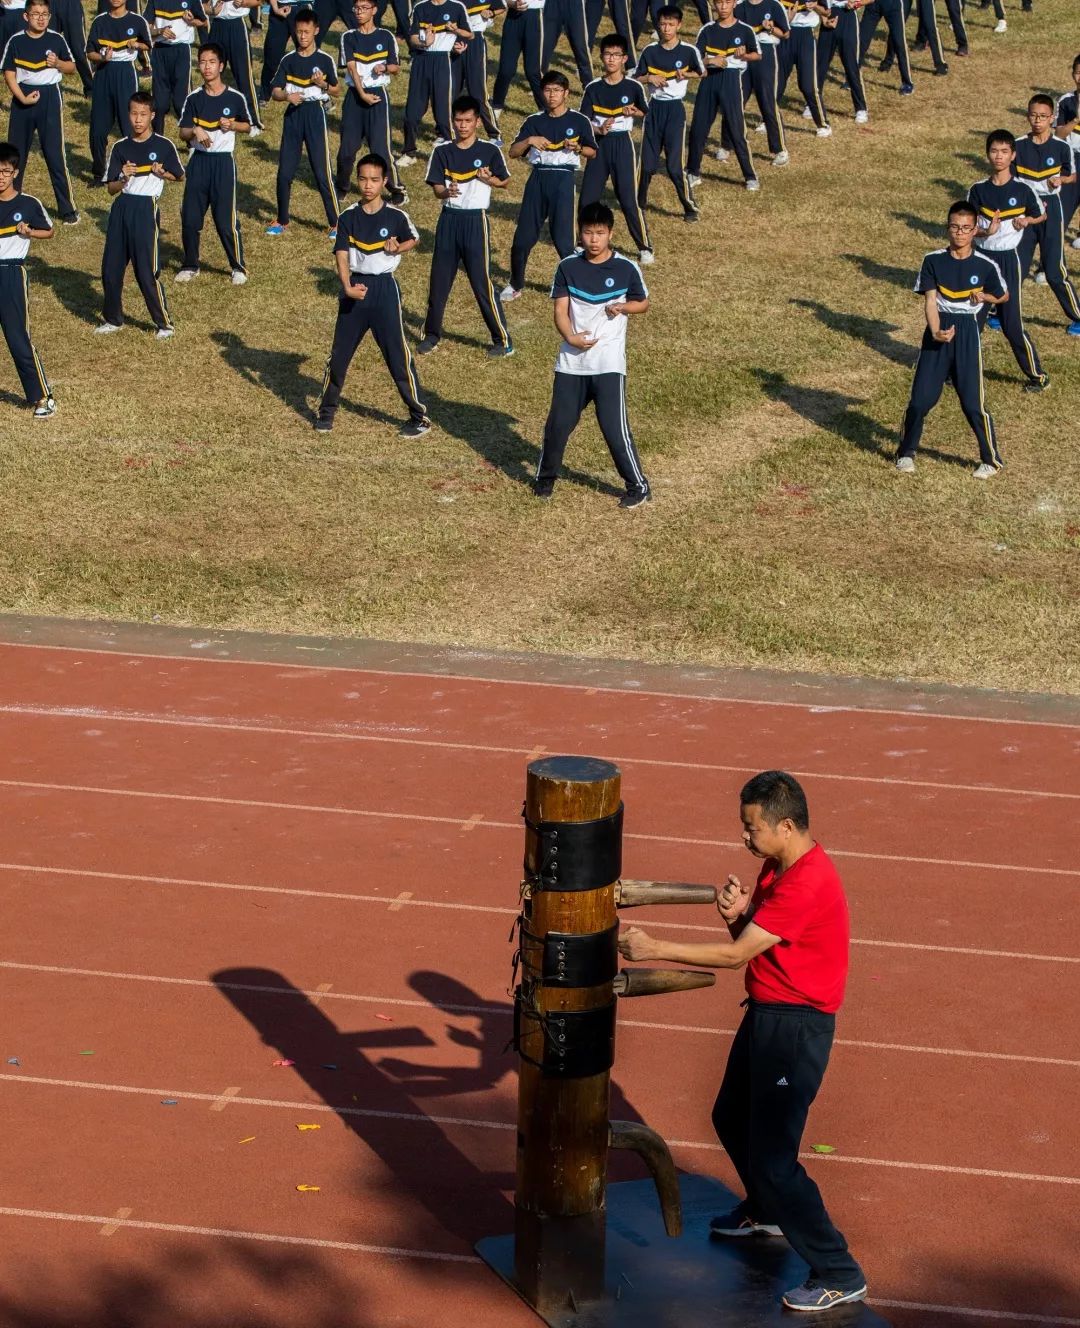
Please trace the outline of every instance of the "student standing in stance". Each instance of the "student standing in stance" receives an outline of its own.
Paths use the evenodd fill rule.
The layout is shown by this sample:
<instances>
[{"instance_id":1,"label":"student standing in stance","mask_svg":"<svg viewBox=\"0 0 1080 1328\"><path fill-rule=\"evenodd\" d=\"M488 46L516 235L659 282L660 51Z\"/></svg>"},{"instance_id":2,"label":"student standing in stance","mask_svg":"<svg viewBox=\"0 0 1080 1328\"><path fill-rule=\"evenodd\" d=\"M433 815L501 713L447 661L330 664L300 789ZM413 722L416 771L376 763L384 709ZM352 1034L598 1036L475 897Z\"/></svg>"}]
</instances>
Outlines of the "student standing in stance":
<instances>
[{"instance_id":1,"label":"student standing in stance","mask_svg":"<svg viewBox=\"0 0 1080 1328\"><path fill-rule=\"evenodd\" d=\"M507 0L507 10L502 31L499 58L491 101L497 122L505 106L506 97L516 72L519 59L523 62L524 72L537 107L542 111L545 105L542 93L542 57L544 46L544 12L545 0Z\"/></svg>"},{"instance_id":2,"label":"student standing in stance","mask_svg":"<svg viewBox=\"0 0 1080 1328\"><path fill-rule=\"evenodd\" d=\"M273 81L273 100L288 103L283 122L276 184L277 220L265 229L268 236L282 236L289 224L291 189L305 146L333 239L339 211L330 152L327 110L331 96L338 96L339 84L334 60L316 46L317 26L314 12L309 9L298 12L294 21L296 49L283 58Z\"/></svg>"},{"instance_id":3,"label":"student standing in stance","mask_svg":"<svg viewBox=\"0 0 1080 1328\"><path fill-rule=\"evenodd\" d=\"M294 37L293 18L295 11L309 6L299 0L270 0L270 7L263 44L261 72L257 92L260 105L272 100L272 82L278 66Z\"/></svg>"},{"instance_id":4,"label":"student standing in stance","mask_svg":"<svg viewBox=\"0 0 1080 1328\"><path fill-rule=\"evenodd\" d=\"M1077 172L1071 148L1065 140L1054 135L1051 130L1055 117L1055 105L1049 96L1038 94L1029 100L1027 116L1031 132L1017 139L1014 170L1018 178L1034 190L1046 212L1044 224L1026 230L1020 243L1019 256L1023 277L1027 276L1037 245L1046 279L1068 320L1067 332L1071 336L1080 336L1080 300L1068 274L1065 262L1064 217L1061 190L1077 183Z\"/></svg>"},{"instance_id":5,"label":"student standing in stance","mask_svg":"<svg viewBox=\"0 0 1080 1328\"><path fill-rule=\"evenodd\" d=\"M110 211L102 262L102 278L104 293L103 320L94 332L105 334L119 332L124 324L122 297L125 271L130 263L160 340L175 335L160 277L159 235L160 229L158 205L166 180L177 181L185 174L172 141L152 132L153 102L149 92L139 91L131 97L128 110L132 133L112 146L107 171L107 190L115 198Z\"/></svg>"},{"instance_id":6,"label":"student standing in stance","mask_svg":"<svg viewBox=\"0 0 1080 1328\"><path fill-rule=\"evenodd\" d=\"M542 225L547 221L551 239L561 259L573 252L576 221L575 190L576 173L583 159L588 160L596 155L596 143L589 119L568 107L569 80L559 71L549 71L543 76L542 89L546 110L526 117L509 152L511 160L524 157L533 169L524 189L511 249L510 281L499 294L503 302L514 301L522 292L528 258L539 237Z\"/></svg>"},{"instance_id":7,"label":"student standing in stance","mask_svg":"<svg viewBox=\"0 0 1080 1328\"><path fill-rule=\"evenodd\" d=\"M887 30L888 44L898 63L901 81L900 94L906 96L914 93L902 0L869 0L862 15L860 39L860 63L864 63L879 22L884 21ZM878 67L883 73L891 67L891 58L888 53Z\"/></svg>"},{"instance_id":8,"label":"student standing in stance","mask_svg":"<svg viewBox=\"0 0 1080 1328\"><path fill-rule=\"evenodd\" d=\"M992 131L985 142L991 172L988 178L973 185L967 199L978 210L978 228L975 239L976 247L998 265L1010 297L988 320L992 327L1003 332L1026 379L1023 390L1030 392L1042 392L1049 386L1049 377L1042 370L1037 352L1024 326L1022 295L1023 280L1018 248L1028 227L1043 224L1046 215L1034 191L1014 177L1015 139L1007 130Z\"/></svg>"},{"instance_id":9,"label":"student standing in stance","mask_svg":"<svg viewBox=\"0 0 1080 1328\"><path fill-rule=\"evenodd\" d=\"M869 118L860 62L860 17L863 0L827 0L830 12L819 33L817 47L817 75L819 95L824 86L834 55L839 52L845 77L852 100L855 123L866 124Z\"/></svg>"},{"instance_id":10,"label":"student standing in stance","mask_svg":"<svg viewBox=\"0 0 1080 1328\"><path fill-rule=\"evenodd\" d=\"M338 65L344 72L345 89L342 106L340 140L336 166L336 189L340 200L348 193L353 176L355 160L362 147L388 161L390 170L389 185L390 202L401 207L408 201L392 159L389 89L392 78L401 70L396 39L387 29L376 25L376 5L374 0L355 0L353 11L357 27L342 34Z\"/></svg>"},{"instance_id":11,"label":"student standing in stance","mask_svg":"<svg viewBox=\"0 0 1080 1328\"><path fill-rule=\"evenodd\" d=\"M247 19L250 10L259 8L260 0L206 0L205 9L210 18L209 39L220 45L225 52L226 63L236 84L244 94L252 115L252 137L258 136L263 128L258 108L257 91L254 75Z\"/></svg>"},{"instance_id":12,"label":"student standing in stance","mask_svg":"<svg viewBox=\"0 0 1080 1328\"><path fill-rule=\"evenodd\" d=\"M429 163L427 182L443 205L437 223L430 274L427 312L418 355L434 352L442 336L444 311L460 264L465 268L476 301L493 342L487 349L488 358L499 359L514 353L501 303L496 297L491 275L491 232L488 214L492 188L505 189L510 174L499 148L477 137L482 107L471 97L459 97L453 105L454 142L436 144Z\"/></svg>"},{"instance_id":13,"label":"student standing in stance","mask_svg":"<svg viewBox=\"0 0 1080 1328\"><path fill-rule=\"evenodd\" d=\"M820 95L817 61L817 39L823 17L828 17L829 13L825 0L784 0L787 9L790 32L788 40L778 49L778 96L783 98L792 70L796 73L797 85L820 137L828 137L832 132L826 118Z\"/></svg>"},{"instance_id":14,"label":"student standing in stance","mask_svg":"<svg viewBox=\"0 0 1080 1328\"><path fill-rule=\"evenodd\" d=\"M651 179L663 162L683 210L683 221L693 223L699 219L699 212L686 179L686 117L685 102L690 79L704 77L705 69L697 46L679 39L683 12L675 5L664 5L657 11L656 20L659 41L645 47L638 62L636 77L648 87L650 98L643 129L641 172L638 195L639 208L645 209Z\"/></svg>"},{"instance_id":15,"label":"student standing in stance","mask_svg":"<svg viewBox=\"0 0 1080 1328\"><path fill-rule=\"evenodd\" d=\"M139 91L135 64L140 55L151 50L152 38L146 20L140 15L129 12L126 0L109 0L108 9L97 15L91 24L87 39L88 58L94 72L90 112L89 139L94 186L105 185L106 153L110 131L117 125L125 138L131 134L129 107L132 96Z\"/></svg>"},{"instance_id":16,"label":"student standing in stance","mask_svg":"<svg viewBox=\"0 0 1080 1328\"><path fill-rule=\"evenodd\" d=\"M418 0L413 12L409 42L412 54L404 117L404 152L396 159L399 168L415 165L419 127L429 105L432 109L437 140L452 140L451 107L453 96L452 54L461 53L473 38L467 11L461 0Z\"/></svg>"},{"instance_id":17,"label":"student standing in stance","mask_svg":"<svg viewBox=\"0 0 1080 1328\"><path fill-rule=\"evenodd\" d=\"M618 505L625 510L640 507L651 498L628 422L626 407L626 317L646 312L649 306L648 293L637 265L615 252L610 245L615 216L607 206L595 202L581 209L579 227L580 251L560 261L552 287L555 326L563 339L556 361L551 405L545 426L542 451L533 488L536 497L550 500L568 441L588 403L593 403L598 423L626 491Z\"/></svg>"},{"instance_id":18,"label":"student standing in stance","mask_svg":"<svg viewBox=\"0 0 1080 1328\"><path fill-rule=\"evenodd\" d=\"M499 138L496 117L488 96L488 53L487 32L493 28L496 14L506 12L505 0L466 0L466 10L473 37L458 54L452 56L452 84L459 94L473 97L481 106L481 122L486 138L493 140Z\"/></svg>"},{"instance_id":19,"label":"student standing in stance","mask_svg":"<svg viewBox=\"0 0 1080 1328\"><path fill-rule=\"evenodd\" d=\"M1055 132L1071 147L1075 167L1080 163L1080 54L1072 61L1071 74L1075 85L1074 90L1058 99L1055 117ZM1064 226L1068 227L1080 203L1080 181L1062 188L1061 195ZM1080 250L1080 234L1072 240L1071 247Z\"/></svg>"},{"instance_id":20,"label":"student standing in stance","mask_svg":"<svg viewBox=\"0 0 1080 1328\"><path fill-rule=\"evenodd\" d=\"M187 283L199 273L201 232L208 208L211 214L230 268L232 285L246 284L247 277L237 200L237 176L235 160L235 135L250 133L252 117L243 94L223 83L224 52L216 43L208 42L199 51L199 70L204 87L188 96L181 111L179 134L191 147L181 207L181 222L184 254L183 265L174 280Z\"/></svg>"},{"instance_id":21,"label":"student standing in stance","mask_svg":"<svg viewBox=\"0 0 1080 1328\"><path fill-rule=\"evenodd\" d=\"M714 0L715 21L705 25L695 40L707 72L698 89L691 125L688 161L688 182L693 189L701 182L701 164L711 127L718 114L722 117L722 132L729 140L743 174L746 190L755 191L760 189L747 141L744 108L743 75L749 64L761 60L757 39L750 26L734 18L735 0ZM725 160L729 151L722 146L717 155L719 160Z\"/></svg>"},{"instance_id":22,"label":"student standing in stance","mask_svg":"<svg viewBox=\"0 0 1080 1328\"><path fill-rule=\"evenodd\" d=\"M758 42L761 59L748 65L743 77L744 106L753 93L762 118L756 132L765 132L773 166L780 167L787 165L789 160L782 119L778 105L779 75L779 47L791 38L786 11L780 0L740 0L735 9L735 17L752 28ZM721 143L727 149L730 143Z\"/></svg>"},{"instance_id":23,"label":"student standing in stance","mask_svg":"<svg viewBox=\"0 0 1080 1328\"><path fill-rule=\"evenodd\" d=\"M793 777L777 770L757 774L739 793L743 844L763 864L753 889L731 874L718 898L718 909L729 930L730 940L705 944L658 941L634 926L624 933L618 947L626 959L674 961L723 969L745 968L746 1012L734 1038L712 1116L715 1131L746 1189L746 1201L711 1222L711 1234L720 1239L783 1235L809 1267L809 1280L782 1295L784 1308L806 1312L828 1311L866 1298L866 1278L826 1210L818 1187L798 1160L807 1114L824 1078L835 1033L835 1017L844 997L849 964L850 922L843 886L833 863L811 834L805 793Z\"/></svg>"},{"instance_id":24,"label":"student standing in stance","mask_svg":"<svg viewBox=\"0 0 1080 1328\"><path fill-rule=\"evenodd\" d=\"M347 209L340 218L335 246L335 259L342 290L330 357L327 366L315 429L321 432L331 431L351 361L365 334L371 332L411 417L399 432L403 437L421 437L432 428L425 406L419 399L420 388L405 334L400 290L393 275L403 255L419 243L419 235L406 213L382 200L388 177L388 164L372 153L361 159L357 167L357 184L361 202Z\"/></svg>"},{"instance_id":25,"label":"student standing in stance","mask_svg":"<svg viewBox=\"0 0 1080 1328\"><path fill-rule=\"evenodd\" d=\"M11 143L0 143L0 323L28 404L33 406L34 418L43 419L55 414L56 406L39 357L31 339L29 315L29 295L25 264L31 240L52 238L54 231L51 220L38 199L19 190L14 183L22 165L18 150Z\"/></svg>"},{"instance_id":26,"label":"student standing in stance","mask_svg":"<svg viewBox=\"0 0 1080 1328\"><path fill-rule=\"evenodd\" d=\"M973 477L988 480L1002 466L993 419L986 409L981 342L981 309L984 304L999 305L1010 298L997 263L973 250L978 214L973 204L957 201L948 211L949 246L926 255L913 290L924 297L926 324L909 403L904 419L896 467L901 473L912 473L925 419L937 403L947 380L952 382L964 414L979 444L980 462Z\"/></svg>"},{"instance_id":27,"label":"student standing in stance","mask_svg":"<svg viewBox=\"0 0 1080 1328\"><path fill-rule=\"evenodd\" d=\"M27 160L36 132L52 184L61 221L74 225L80 220L72 196L71 180L67 169L63 114L62 79L76 69L69 46L63 37L48 29L50 10L48 0L29 0L26 10L26 31L11 38L4 49L0 62L12 98L8 138L18 152L20 165L14 188L21 190Z\"/></svg>"},{"instance_id":28,"label":"student standing in stance","mask_svg":"<svg viewBox=\"0 0 1080 1328\"><path fill-rule=\"evenodd\" d=\"M152 88L154 103L154 133L163 133L167 114L170 109L178 119L191 89L191 53L197 29L205 30L208 26L199 0L148 0L144 15L152 26L153 48L151 54Z\"/></svg>"}]
</instances>

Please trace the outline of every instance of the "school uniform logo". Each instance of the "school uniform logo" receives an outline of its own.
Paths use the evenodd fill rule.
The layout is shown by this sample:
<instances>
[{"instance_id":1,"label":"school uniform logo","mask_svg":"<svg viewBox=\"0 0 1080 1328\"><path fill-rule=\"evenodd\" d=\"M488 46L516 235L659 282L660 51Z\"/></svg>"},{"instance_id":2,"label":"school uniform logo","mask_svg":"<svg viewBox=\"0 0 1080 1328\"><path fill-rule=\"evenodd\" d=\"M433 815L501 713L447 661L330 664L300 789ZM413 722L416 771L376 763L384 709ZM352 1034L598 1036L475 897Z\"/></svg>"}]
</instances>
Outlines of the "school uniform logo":
<instances>
[{"instance_id":1,"label":"school uniform logo","mask_svg":"<svg viewBox=\"0 0 1080 1328\"><path fill-rule=\"evenodd\" d=\"M228 107L224 107L222 113L223 116L228 117L231 113L231 109Z\"/></svg>"},{"instance_id":2,"label":"school uniform logo","mask_svg":"<svg viewBox=\"0 0 1080 1328\"><path fill-rule=\"evenodd\" d=\"M13 214L13 218L16 223L22 222L22 212L17 212Z\"/></svg>"},{"instance_id":3,"label":"school uniform logo","mask_svg":"<svg viewBox=\"0 0 1080 1328\"><path fill-rule=\"evenodd\" d=\"M972 275L970 278L970 284L973 286L977 285L979 281L978 275Z\"/></svg>"},{"instance_id":4,"label":"school uniform logo","mask_svg":"<svg viewBox=\"0 0 1080 1328\"><path fill-rule=\"evenodd\" d=\"M742 44L742 39L739 37L735 37L734 42L735 45L738 46Z\"/></svg>"},{"instance_id":5,"label":"school uniform logo","mask_svg":"<svg viewBox=\"0 0 1080 1328\"><path fill-rule=\"evenodd\" d=\"M149 160L154 163L157 159L157 153L152 151L149 155Z\"/></svg>"},{"instance_id":6,"label":"school uniform logo","mask_svg":"<svg viewBox=\"0 0 1080 1328\"><path fill-rule=\"evenodd\" d=\"M478 158L473 160L473 166L478 169L482 167L482 160Z\"/></svg>"},{"instance_id":7,"label":"school uniform logo","mask_svg":"<svg viewBox=\"0 0 1080 1328\"><path fill-rule=\"evenodd\" d=\"M388 238L389 233L388 228L382 227L379 232L380 238Z\"/></svg>"},{"instance_id":8,"label":"school uniform logo","mask_svg":"<svg viewBox=\"0 0 1080 1328\"><path fill-rule=\"evenodd\" d=\"M680 59L675 62L675 68L680 70L683 66L683 63Z\"/></svg>"},{"instance_id":9,"label":"school uniform logo","mask_svg":"<svg viewBox=\"0 0 1080 1328\"><path fill-rule=\"evenodd\" d=\"M1016 206L1018 200L1014 197L1010 197L1007 204L1011 207Z\"/></svg>"},{"instance_id":10,"label":"school uniform logo","mask_svg":"<svg viewBox=\"0 0 1080 1328\"><path fill-rule=\"evenodd\" d=\"M610 277L605 279L605 287L609 288L613 287L615 283L614 278Z\"/></svg>"},{"instance_id":11,"label":"school uniform logo","mask_svg":"<svg viewBox=\"0 0 1080 1328\"><path fill-rule=\"evenodd\" d=\"M134 35L134 30L133 28L129 28L125 31L127 31L127 35L130 37Z\"/></svg>"},{"instance_id":12,"label":"school uniform logo","mask_svg":"<svg viewBox=\"0 0 1080 1328\"><path fill-rule=\"evenodd\" d=\"M381 44L375 48L378 55L384 53L385 47Z\"/></svg>"},{"instance_id":13,"label":"school uniform logo","mask_svg":"<svg viewBox=\"0 0 1080 1328\"><path fill-rule=\"evenodd\" d=\"M629 96L623 96L621 99L621 103L624 105L628 104L629 100Z\"/></svg>"}]
</instances>

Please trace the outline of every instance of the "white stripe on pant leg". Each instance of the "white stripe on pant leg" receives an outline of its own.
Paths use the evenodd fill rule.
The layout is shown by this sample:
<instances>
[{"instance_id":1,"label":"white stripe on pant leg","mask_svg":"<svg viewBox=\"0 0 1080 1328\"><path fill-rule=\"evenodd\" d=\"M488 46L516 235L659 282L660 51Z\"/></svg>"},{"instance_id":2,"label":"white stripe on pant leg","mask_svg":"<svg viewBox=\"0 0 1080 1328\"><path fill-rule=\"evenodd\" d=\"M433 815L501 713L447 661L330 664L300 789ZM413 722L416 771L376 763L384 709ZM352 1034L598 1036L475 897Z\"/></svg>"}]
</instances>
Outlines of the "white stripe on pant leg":
<instances>
[{"instance_id":1,"label":"white stripe on pant leg","mask_svg":"<svg viewBox=\"0 0 1080 1328\"><path fill-rule=\"evenodd\" d=\"M647 488L647 484L639 465L629 428L626 407L626 380L625 375L620 375L620 425L623 435L625 453L629 460L630 466L641 489Z\"/></svg>"},{"instance_id":2,"label":"white stripe on pant leg","mask_svg":"<svg viewBox=\"0 0 1080 1328\"><path fill-rule=\"evenodd\" d=\"M1080 320L1080 309L1077 305L1076 293L1072 286L1064 258L1065 244L1064 210L1059 196L1056 210L1059 219L1058 229L1059 233L1059 243L1058 247L1059 259L1059 275L1068 295L1069 302L1072 306L1072 316L1074 320Z\"/></svg>"}]
</instances>

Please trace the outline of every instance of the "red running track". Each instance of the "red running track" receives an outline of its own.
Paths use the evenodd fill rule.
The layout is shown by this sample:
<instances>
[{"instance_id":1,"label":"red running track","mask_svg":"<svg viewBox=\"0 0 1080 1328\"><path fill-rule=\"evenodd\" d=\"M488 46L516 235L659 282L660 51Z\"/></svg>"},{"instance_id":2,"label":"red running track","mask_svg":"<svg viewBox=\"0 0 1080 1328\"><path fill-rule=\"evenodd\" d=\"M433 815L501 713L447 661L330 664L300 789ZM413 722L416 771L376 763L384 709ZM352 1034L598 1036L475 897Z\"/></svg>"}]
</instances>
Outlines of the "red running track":
<instances>
[{"instance_id":1,"label":"red running track","mask_svg":"<svg viewBox=\"0 0 1080 1328\"><path fill-rule=\"evenodd\" d=\"M739 846L735 794L749 772L773 765L796 770L807 784L817 832L842 868L854 912L853 973L833 1061L806 1138L837 1149L807 1160L869 1274L874 1301L898 1326L1080 1324L1080 1180L1075 1107L1080 1080L1080 872L1074 827L1080 804L1080 727L1057 707L1049 724L981 699L981 716L881 704L794 705L763 681L760 700L525 681L519 676L448 676L445 659L429 671L297 666L303 655L261 662L161 655L145 640L90 650L73 624L67 648L43 627L40 643L0 644L0 894L6 923L0 963L1 1065L0 1325L4 1328L277 1328L527 1327L537 1322L471 1254L474 1240L511 1225L514 1089L506 992L521 846L518 810L529 755L570 750L615 758L624 771L627 875L706 879L753 868ZM739 1011L741 981L731 975L711 990L622 1006L612 1114L638 1114L670 1138L681 1166L734 1179L709 1130L709 1105ZM704 935L707 915L664 909L646 924Z\"/></svg>"}]
</instances>

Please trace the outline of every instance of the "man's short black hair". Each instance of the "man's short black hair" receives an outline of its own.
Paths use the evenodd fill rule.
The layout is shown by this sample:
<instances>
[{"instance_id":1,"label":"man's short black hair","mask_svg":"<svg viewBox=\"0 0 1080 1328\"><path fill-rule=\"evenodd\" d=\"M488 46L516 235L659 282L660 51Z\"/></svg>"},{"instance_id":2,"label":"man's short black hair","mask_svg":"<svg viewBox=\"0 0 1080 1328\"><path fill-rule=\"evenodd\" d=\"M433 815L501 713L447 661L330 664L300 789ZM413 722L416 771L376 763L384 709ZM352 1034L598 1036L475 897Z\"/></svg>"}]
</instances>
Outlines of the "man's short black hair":
<instances>
[{"instance_id":1,"label":"man's short black hair","mask_svg":"<svg viewBox=\"0 0 1080 1328\"><path fill-rule=\"evenodd\" d=\"M797 829L804 832L809 829L809 816L805 794L797 780L787 772L773 770L759 773L744 785L740 793L741 806L758 805L765 821L774 829L782 820L789 819Z\"/></svg>"},{"instance_id":2,"label":"man's short black hair","mask_svg":"<svg viewBox=\"0 0 1080 1328\"><path fill-rule=\"evenodd\" d=\"M1074 58L1072 65L1072 70L1075 74L1076 69L1080 66L1080 52Z\"/></svg>"},{"instance_id":3,"label":"man's short black hair","mask_svg":"<svg viewBox=\"0 0 1080 1328\"><path fill-rule=\"evenodd\" d=\"M681 23L683 19L683 11L679 6L667 4L660 7L656 14L656 19L667 18L675 18Z\"/></svg>"},{"instance_id":4,"label":"man's short black hair","mask_svg":"<svg viewBox=\"0 0 1080 1328\"><path fill-rule=\"evenodd\" d=\"M480 117L482 113L482 107L476 98L469 95L461 95L454 100L451 108L453 116L471 112Z\"/></svg>"},{"instance_id":5,"label":"man's short black hair","mask_svg":"<svg viewBox=\"0 0 1080 1328\"><path fill-rule=\"evenodd\" d=\"M153 95L148 91L140 89L132 94L129 99L129 105L138 105L153 108Z\"/></svg>"},{"instance_id":6,"label":"man's short black hair","mask_svg":"<svg viewBox=\"0 0 1080 1328\"><path fill-rule=\"evenodd\" d=\"M578 222L579 229L589 226L603 226L610 230L614 230L614 214L611 208L598 201L583 206L579 211Z\"/></svg>"},{"instance_id":7,"label":"man's short black hair","mask_svg":"<svg viewBox=\"0 0 1080 1328\"><path fill-rule=\"evenodd\" d=\"M987 135L985 147L988 154L991 147L998 144L1005 144L1015 151L1015 137L1008 129L998 129L991 132Z\"/></svg>"},{"instance_id":8,"label":"man's short black hair","mask_svg":"<svg viewBox=\"0 0 1080 1328\"><path fill-rule=\"evenodd\" d=\"M205 53L211 53L217 56L223 67L228 65L227 56L223 46L217 42L211 41L207 41L199 47L198 55L200 56Z\"/></svg>"},{"instance_id":9,"label":"man's short black hair","mask_svg":"<svg viewBox=\"0 0 1080 1328\"><path fill-rule=\"evenodd\" d=\"M51 10L50 0L27 0L25 8L28 10L33 7L44 7Z\"/></svg>"},{"instance_id":10,"label":"man's short black hair","mask_svg":"<svg viewBox=\"0 0 1080 1328\"><path fill-rule=\"evenodd\" d=\"M974 219L978 219L978 211L971 203L965 200L960 200L951 205L948 212L948 221L952 221L954 217L966 215Z\"/></svg>"},{"instance_id":11,"label":"man's short black hair","mask_svg":"<svg viewBox=\"0 0 1080 1328\"><path fill-rule=\"evenodd\" d=\"M16 146L9 142L0 142L0 164L8 165L14 167L17 171L21 163L21 155L19 150Z\"/></svg>"},{"instance_id":12,"label":"man's short black hair","mask_svg":"<svg viewBox=\"0 0 1080 1328\"><path fill-rule=\"evenodd\" d=\"M620 49L624 56L628 55L629 48L626 37L621 34L616 32L606 34L601 40L600 45L601 54L608 49Z\"/></svg>"},{"instance_id":13,"label":"man's short black hair","mask_svg":"<svg viewBox=\"0 0 1080 1328\"><path fill-rule=\"evenodd\" d=\"M295 15L293 19L293 25L294 29L299 23L310 23L318 27L318 20L314 8L306 7L299 10Z\"/></svg>"},{"instance_id":14,"label":"man's short black hair","mask_svg":"<svg viewBox=\"0 0 1080 1328\"><path fill-rule=\"evenodd\" d=\"M541 87L554 86L558 86L569 92L570 84L568 77L560 71L554 70L549 70L541 77Z\"/></svg>"},{"instance_id":15,"label":"man's short black hair","mask_svg":"<svg viewBox=\"0 0 1080 1328\"><path fill-rule=\"evenodd\" d=\"M1039 105L1044 106L1053 112L1055 104L1052 98L1046 94L1039 93L1032 96L1029 100L1027 108L1029 112L1034 106Z\"/></svg>"},{"instance_id":16,"label":"man's short black hair","mask_svg":"<svg viewBox=\"0 0 1080 1328\"><path fill-rule=\"evenodd\" d=\"M361 169L366 166L372 166L379 170L385 178L389 178L389 166L385 158L379 154L375 153L369 153L359 159L356 165L356 173L358 177Z\"/></svg>"}]
</instances>

